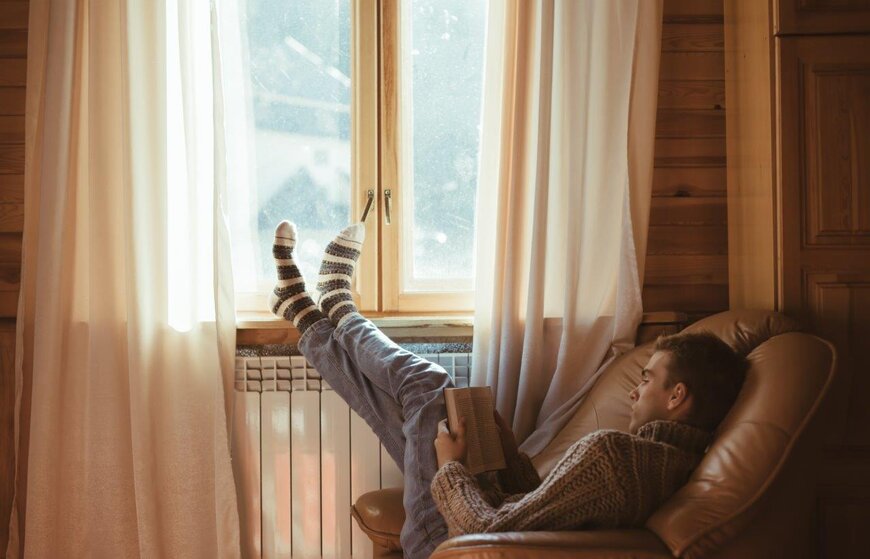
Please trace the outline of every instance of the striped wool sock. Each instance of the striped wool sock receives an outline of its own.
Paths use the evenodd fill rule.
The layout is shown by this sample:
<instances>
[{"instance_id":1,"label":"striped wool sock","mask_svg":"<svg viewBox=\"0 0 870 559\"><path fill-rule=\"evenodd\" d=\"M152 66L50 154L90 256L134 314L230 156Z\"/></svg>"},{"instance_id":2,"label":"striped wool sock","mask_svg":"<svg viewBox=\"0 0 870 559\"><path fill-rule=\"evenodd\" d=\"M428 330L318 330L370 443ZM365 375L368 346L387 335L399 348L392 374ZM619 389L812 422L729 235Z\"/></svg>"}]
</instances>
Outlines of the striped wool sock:
<instances>
[{"instance_id":1,"label":"striped wool sock","mask_svg":"<svg viewBox=\"0 0 870 559\"><path fill-rule=\"evenodd\" d=\"M351 313L357 312L351 293L351 279L355 266L360 254L365 234L364 223L356 223L344 229L327 247L322 261L317 288L321 294L319 304L322 311L327 314L331 322L338 328Z\"/></svg>"},{"instance_id":2,"label":"striped wool sock","mask_svg":"<svg viewBox=\"0 0 870 559\"><path fill-rule=\"evenodd\" d=\"M304 280L293 258L293 251L296 240L296 226L288 221L282 221L276 228L273 247L273 253L278 275L278 281L269 299L269 305L271 312L277 316L293 322L294 326L303 334L312 325L325 316L318 308L305 289Z\"/></svg>"}]
</instances>

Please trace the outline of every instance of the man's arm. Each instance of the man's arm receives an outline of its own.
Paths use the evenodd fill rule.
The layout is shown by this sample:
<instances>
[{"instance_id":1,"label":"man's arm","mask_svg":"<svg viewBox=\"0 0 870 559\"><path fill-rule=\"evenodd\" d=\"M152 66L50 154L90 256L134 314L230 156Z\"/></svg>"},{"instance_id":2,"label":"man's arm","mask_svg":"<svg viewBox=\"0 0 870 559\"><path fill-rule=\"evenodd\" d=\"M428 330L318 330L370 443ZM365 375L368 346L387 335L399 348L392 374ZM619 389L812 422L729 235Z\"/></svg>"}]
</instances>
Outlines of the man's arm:
<instances>
[{"instance_id":1,"label":"man's arm","mask_svg":"<svg viewBox=\"0 0 870 559\"><path fill-rule=\"evenodd\" d=\"M456 461L447 462L436 472L431 485L432 495L452 534L559 529L579 526L587 522L614 518L625 506L624 492L619 489L614 462L601 436L596 434L583 439L570 448L551 473L536 489L513 501L494 508L485 499L477 481L462 464Z\"/></svg>"}]
</instances>

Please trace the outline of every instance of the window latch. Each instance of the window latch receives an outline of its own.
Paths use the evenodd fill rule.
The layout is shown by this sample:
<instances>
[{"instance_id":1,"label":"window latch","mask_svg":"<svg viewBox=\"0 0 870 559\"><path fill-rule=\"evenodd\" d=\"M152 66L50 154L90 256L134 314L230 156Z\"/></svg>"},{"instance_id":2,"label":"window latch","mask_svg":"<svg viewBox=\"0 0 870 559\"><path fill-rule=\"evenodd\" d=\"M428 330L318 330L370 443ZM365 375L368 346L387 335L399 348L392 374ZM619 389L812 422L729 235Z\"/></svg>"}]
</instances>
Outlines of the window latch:
<instances>
[{"instance_id":1,"label":"window latch","mask_svg":"<svg viewBox=\"0 0 870 559\"><path fill-rule=\"evenodd\" d=\"M385 209L385 220L387 225L391 225L391 197L392 199L391 189L384 189Z\"/></svg>"},{"instance_id":2,"label":"window latch","mask_svg":"<svg viewBox=\"0 0 870 559\"><path fill-rule=\"evenodd\" d=\"M374 190L370 189L367 192L367 201L360 221L364 222L366 219L370 211L374 201Z\"/></svg>"}]
</instances>

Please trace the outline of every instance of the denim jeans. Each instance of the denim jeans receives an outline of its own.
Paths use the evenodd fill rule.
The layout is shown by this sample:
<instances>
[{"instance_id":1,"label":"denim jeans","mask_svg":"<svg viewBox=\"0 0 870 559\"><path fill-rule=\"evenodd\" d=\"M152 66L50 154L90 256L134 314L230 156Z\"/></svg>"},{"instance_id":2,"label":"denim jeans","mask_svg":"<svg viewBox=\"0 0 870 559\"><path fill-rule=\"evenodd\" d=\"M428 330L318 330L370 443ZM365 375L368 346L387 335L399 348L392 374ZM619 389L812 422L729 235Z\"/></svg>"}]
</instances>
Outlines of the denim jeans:
<instances>
[{"instance_id":1,"label":"denim jeans","mask_svg":"<svg viewBox=\"0 0 870 559\"><path fill-rule=\"evenodd\" d=\"M403 503L406 515L400 538L405 558L417 559L427 558L439 543L447 538L447 527L431 496L430 485L438 466L434 446L438 422L447 416L442 390L454 384L443 368L399 347L362 316L354 312L337 330L327 319L319 320L303 334L299 343L300 351L336 393L360 416L368 423L404 474L404 494Z\"/></svg>"}]
</instances>

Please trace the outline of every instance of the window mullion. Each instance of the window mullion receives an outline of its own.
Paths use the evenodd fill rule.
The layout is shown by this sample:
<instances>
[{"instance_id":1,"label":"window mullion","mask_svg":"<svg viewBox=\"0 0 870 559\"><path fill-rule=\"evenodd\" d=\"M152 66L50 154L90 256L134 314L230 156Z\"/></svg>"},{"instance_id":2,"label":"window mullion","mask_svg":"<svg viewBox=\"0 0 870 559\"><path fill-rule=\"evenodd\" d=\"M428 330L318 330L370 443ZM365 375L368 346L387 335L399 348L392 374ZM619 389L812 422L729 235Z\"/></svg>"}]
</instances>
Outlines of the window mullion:
<instances>
[{"instance_id":1,"label":"window mullion","mask_svg":"<svg viewBox=\"0 0 870 559\"><path fill-rule=\"evenodd\" d=\"M359 298L360 309L364 311L381 311L379 280L380 273L378 264L380 249L379 235L380 203L378 178L378 0L352 0L352 23L353 43L352 80L353 86L351 116L352 154L351 203L352 221L360 219L368 200L367 191L374 190L375 199L366 221L366 240L357 271L354 290Z\"/></svg>"},{"instance_id":2,"label":"window mullion","mask_svg":"<svg viewBox=\"0 0 870 559\"><path fill-rule=\"evenodd\" d=\"M403 215L402 211L401 164L402 121L400 113L401 79L401 18L399 0L380 0L380 101L380 181L379 198L381 202L381 271L382 305L385 312L399 311L399 299L401 272L401 257L400 246ZM391 193L391 219L388 225L385 219L384 206L386 189Z\"/></svg>"}]
</instances>

